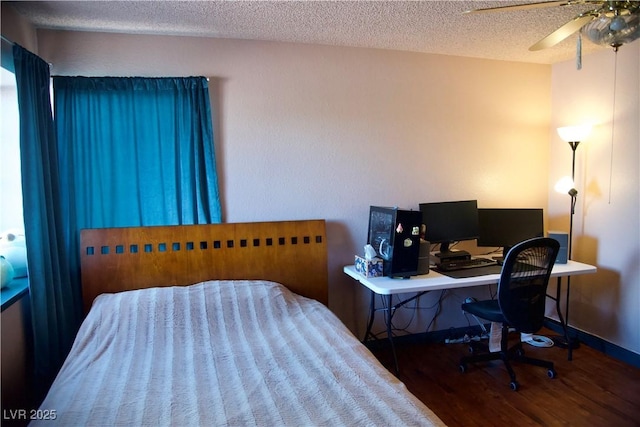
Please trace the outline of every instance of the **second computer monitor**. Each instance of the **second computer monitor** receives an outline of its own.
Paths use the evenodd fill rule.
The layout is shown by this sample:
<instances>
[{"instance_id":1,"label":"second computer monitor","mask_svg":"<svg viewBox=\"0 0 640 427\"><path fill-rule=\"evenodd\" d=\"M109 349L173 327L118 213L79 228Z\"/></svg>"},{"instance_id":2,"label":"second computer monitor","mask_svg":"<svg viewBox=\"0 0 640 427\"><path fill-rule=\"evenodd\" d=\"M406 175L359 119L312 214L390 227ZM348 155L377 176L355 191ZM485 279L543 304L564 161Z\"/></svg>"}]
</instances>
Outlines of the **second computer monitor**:
<instances>
[{"instance_id":1,"label":"second computer monitor","mask_svg":"<svg viewBox=\"0 0 640 427\"><path fill-rule=\"evenodd\" d=\"M503 257L512 246L522 241L537 237L544 236L543 209L515 208L483 208L478 210L479 230L479 235L477 241L477 245L483 247L503 247Z\"/></svg>"},{"instance_id":2,"label":"second computer monitor","mask_svg":"<svg viewBox=\"0 0 640 427\"><path fill-rule=\"evenodd\" d=\"M426 227L425 239L432 243L441 243L439 256L443 258L447 257L451 257L455 254L449 249L449 244L460 241L476 239L479 236L477 200L423 203L419 205L423 218L423 222ZM464 252L464 251L457 251L461 256Z\"/></svg>"}]
</instances>

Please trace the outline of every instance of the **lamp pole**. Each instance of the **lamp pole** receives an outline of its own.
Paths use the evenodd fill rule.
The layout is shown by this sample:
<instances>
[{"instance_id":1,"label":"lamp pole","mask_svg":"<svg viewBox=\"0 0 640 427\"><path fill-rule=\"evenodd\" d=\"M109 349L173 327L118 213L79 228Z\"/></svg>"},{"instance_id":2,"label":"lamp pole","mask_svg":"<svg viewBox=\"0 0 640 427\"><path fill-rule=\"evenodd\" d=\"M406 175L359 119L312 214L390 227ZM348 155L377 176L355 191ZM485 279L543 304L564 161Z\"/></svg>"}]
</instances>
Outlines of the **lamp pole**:
<instances>
[{"instance_id":1,"label":"lamp pole","mask_svg":"<svg viewBox=\"0 0 640 427\"><path fill-rule=\"evenodd\" d=\"M567 329L565 331L566 345L568 349L568 360L572 361L572 350L579 347L579 342L575 339L571 339L568 332L570 289L571 285L570 281L571 277L567 276L567 288L565 306L565 317ZM568 260L572 260L573 236L573 221L578 192L575 188L571 188L568 193L571 199L570 220L568 244ZM573 182L575 183L575 172L576 150L579 144L579 141L568 141L569 144L572 150L572 173L571 177Z\"/></svg>"},{"instance_id":2,"label":"lamp pole","mask_svg":"<svg viewBox=\"0 0 640 427\"><path fill-rule=\"evenodd\" d=\"M572 250L573 218L575 210L577 191L575 188L569 189L569 194L571 197L570 224L569 230L568 253L568 259L571 259ZM573 182L575 183L575 170L576 154L576 150L579 144L579 141L570 141L569 144L572 150L572 173L571 177Z\"/></svg>"},{"instance_id":3,"label":"lamp pole","mask_svg":"<svg viewBox=\"0 0 640 427\"><path fill-rule=\"evenodd\" d=\"M567 258L571 260L571 254L573 250L573 216L576 212L576 204L578 192L574 187L569 192L569 196L571 196L571 213L569 216L569 246L567 249ZM571 169L571 179L575 184L576 180L576 149L581 141L572 141L568 143L571 147L572 154ZM567 299L565 302L564 312L567 320L567 328L569 327L569 296L571 293L571 276L567 276ZM568 359L573 360L573 349L579 346L578 340L572 340L569 335L569 331L567 330L567 347L569 351Z\"/></svg>"},{"instance_id":4,"label":"lamp pole","mask_svg":"<svg viewBox=\"0 0 640 427\"><path fill-rule=\"evenodd\" d=\"M572 188L568 190L571 200L570 220L568 240L567 259L571 260L572 256L573 242L573 221L578 192L575 188L575 176L576 150L580 142L591 133L592 127L589 123L577 126L569 126L557 128L558 135L565 141L568 142L572 150L572 175L571 173ZM577 339L571 339L568 332L569 314L570 288L570 276L568 276L565 306L565 320L563 321L560 312L560 299L561 279L558 277L558 283L556 299L556 305L564 330L564 336L554 340L559 346L568 348L568 359L572 361L572 349L580 347ZM562 192L567 191L565 187Z\"/></svg>"}]
</instances>

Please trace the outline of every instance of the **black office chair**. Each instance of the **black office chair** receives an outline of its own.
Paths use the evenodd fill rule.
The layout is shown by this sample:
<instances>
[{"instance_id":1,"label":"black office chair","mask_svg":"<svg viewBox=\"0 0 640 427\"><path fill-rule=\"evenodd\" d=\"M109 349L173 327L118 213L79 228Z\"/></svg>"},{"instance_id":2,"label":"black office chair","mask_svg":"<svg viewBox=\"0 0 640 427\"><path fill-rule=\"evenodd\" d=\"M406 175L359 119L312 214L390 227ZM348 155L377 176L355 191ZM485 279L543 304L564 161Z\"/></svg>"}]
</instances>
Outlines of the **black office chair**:
<instances>
[{"instance_id":1,"label":"black office chair","mask_svg":"<svg viewBox=\"0 0 640 427\"><path fill-rule=\"evenodd\" d=\"M463 373L467 371L467 364L493 360L503 360L511 379L510 387L515 391L520 388L510 361L517 361L548 368L548 377L553 378L557 375L552 362L526 357L520 339L517 344L509 348L508 343L509 328L515 328L519 338L521 332L528 333L535 333L543 326L545 311L545 300L549 278L559 250L559 242L549 238L535 238L516 244L506 255L501 271L497 300L470 302L462 304L463 311L492 322L502 323L501 350L496 352L476 353L474 346L470 347L472 355L461 358L460 369Z\"/></svg>"}]
</instances>

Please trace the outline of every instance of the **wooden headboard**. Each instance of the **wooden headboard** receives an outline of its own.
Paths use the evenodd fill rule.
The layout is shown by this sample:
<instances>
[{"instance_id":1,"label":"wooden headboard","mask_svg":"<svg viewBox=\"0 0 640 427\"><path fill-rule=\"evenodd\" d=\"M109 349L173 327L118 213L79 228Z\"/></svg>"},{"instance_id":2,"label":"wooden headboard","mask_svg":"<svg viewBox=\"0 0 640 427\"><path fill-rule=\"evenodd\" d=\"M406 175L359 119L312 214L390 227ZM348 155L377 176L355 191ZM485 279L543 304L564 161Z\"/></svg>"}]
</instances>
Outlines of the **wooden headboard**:
<instances>
[{"instance_id":1,"label":"wooden headboard","mask_svg":"<svg viewBox=\"0 0 640 427\"><path fill-rule=\"evenodd\" d=\"M315 299L327 305L328 299L327 247L324 220L291 221L217 224L205 225L160 226L92 229L81 229L81 273L84 309L87 313L94 299L100 294L152 287L189 285L208 280L239 279L259 279L279 282L298 294Z\"/></svg>"}]
</instances>

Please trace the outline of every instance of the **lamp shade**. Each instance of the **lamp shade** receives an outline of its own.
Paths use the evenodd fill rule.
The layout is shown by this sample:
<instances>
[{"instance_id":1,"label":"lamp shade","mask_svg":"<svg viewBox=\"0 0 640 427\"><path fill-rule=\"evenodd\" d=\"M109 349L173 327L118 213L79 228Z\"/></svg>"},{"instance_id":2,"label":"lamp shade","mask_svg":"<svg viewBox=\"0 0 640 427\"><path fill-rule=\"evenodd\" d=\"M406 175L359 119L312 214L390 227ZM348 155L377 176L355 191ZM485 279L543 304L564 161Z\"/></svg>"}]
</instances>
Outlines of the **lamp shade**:
<instances>
[{"instance_id":1,"label":"lamp shade","mask_svg":"<svg viewBox=\"0 0 640 427\"><path fill-rule=\"evenodd\" d=\"M584 140L590 133L592 129L592 126L588 124L583 125L562 127L558 128L557 131L559 135L564 141L569 142L579 142Z\"/></svg>"},{"instance_id":2,"label":"lamp shade","mask_svg":"<svg viewBox=\"0 0 640 427\"><path fill-rule=\"evenodd\" d=\"M554 188L556 192L563 194L568 194L575 186L575 184L572 178L568 176L566 176L562 178L556 183Z\"/></svg>"}]
</instances>

